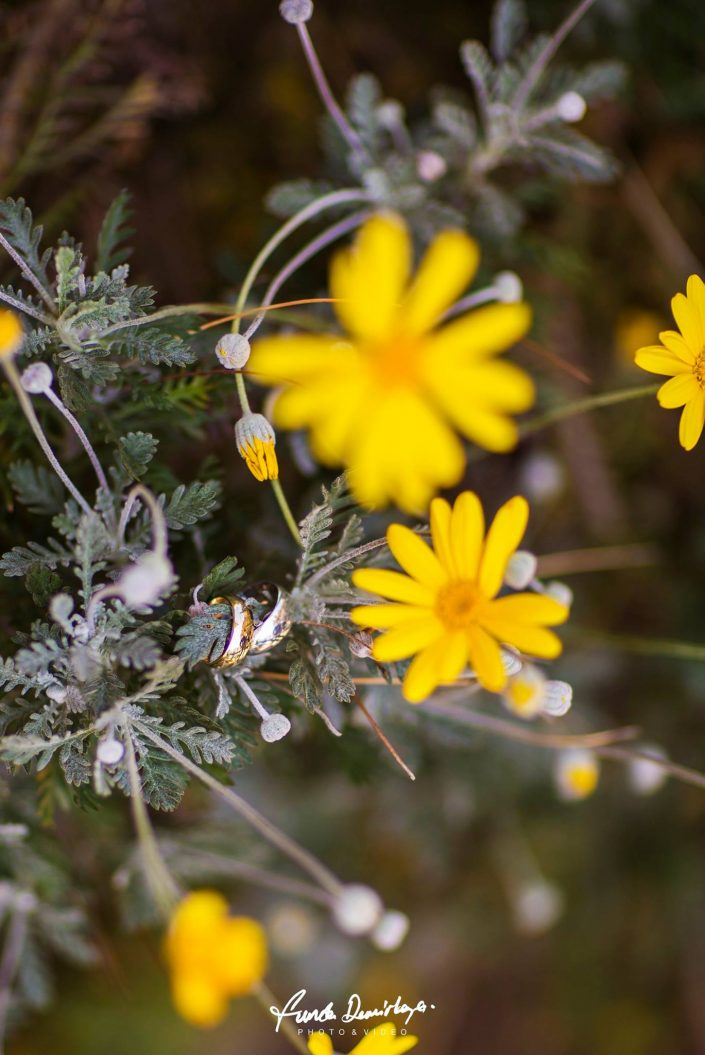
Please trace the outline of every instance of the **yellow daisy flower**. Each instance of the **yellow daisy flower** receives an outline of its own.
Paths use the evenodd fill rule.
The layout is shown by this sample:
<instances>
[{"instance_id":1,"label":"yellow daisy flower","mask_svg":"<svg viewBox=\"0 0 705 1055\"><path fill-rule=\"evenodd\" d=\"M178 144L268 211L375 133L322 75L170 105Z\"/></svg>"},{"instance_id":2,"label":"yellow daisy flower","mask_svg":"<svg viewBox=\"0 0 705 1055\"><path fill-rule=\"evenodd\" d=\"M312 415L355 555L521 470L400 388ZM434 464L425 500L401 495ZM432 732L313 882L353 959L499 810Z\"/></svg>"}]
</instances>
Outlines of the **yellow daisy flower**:
<instances>
[{"instance_id":1,"label":"yellow daisy flower","mask_svg":"<svg viewBox=\"0 0 705 1055\"><path fill-rule=\"evenodd\" d=\"M0 358L15 354L19 349L22 343L23 335L23 330L19 317L12 311L4 309L0 309Z\"/></svg>"},{"instance_id":2,"label":"yellow daisy flower","mask_svg":"<svg viewBox=\"0 0 705 1055\"><path fill-rule=\"evenodd\" d=\"M526 334L532 318L527 304L492 304L462 315L439 327L442 317L468 285L479 263L477 243L459 230L449 230L437 235L411 282L412 242L403 220L395 215L380 214L365 222L351 247L335 255L330 272L330 290L339 320L350 336L347 341L333 335L276 336L256 342L248 365L259 382L284 387L274 401L273 423L287 429L308 428L313 455L324 465L347 465L352 492L360 503L374 509L393 501L407 512L423 513L436 490L458 483L465 468L465 451L455 431L492 452L514 448L519 432L510 415L527 410L534 401L534 387L529 376L515 365L497 361L497 356Z\"/></svg>"},{"instance_id":3,"label":"yellow daisy flower","mask_svg":"<svg viewBox=\"0 0 705 1055\"><path fill-rule=\"evenodd\" d=\"M349 1055L402 1055L417 1045L419 1039L414 1036L398 1036L394 1022L388 1021L370 1028L370 1032L350 1051ZM308 1048L311 1055L335 1055L331 1039L327 1034L315 1033L308 1039Z\"/></svg>"},{"instance_id":4,"label":"yellow daisy flower","mask_svg":"<svg viewBox=\"0 0 705 1055\"><path fill-rule=\"evenodd\" d=\"M499 509L485 537L483 509L477 495L464 491L452 507L440 497L431 502L430 520L433 549L407 527L392 524L386 533L389 549L406 574L386 569L360 569L353 574L354 585L394 602L353 608L350 616L356 624L386 631L373 642L373 657L383 663L414 657L404 677L402 692L410 703L422 702L441 683L454 682L469 662L482 686L491 691L500 693L508 683L500 645L508 645L539 658L555 658L562 649L558 636L546 628L566 621L569 610L551 597L527 592L498 597L510 558L520 544L528 519L528 503L518 495Z\"/></svg>"},{"instance_id":5,"label":"yellow daisy flower","mask_svg":"<svg viewBox=\"0 0 705 1055\"><path fill-rule=\"evenodd\" d=\"M683 449L690 450L697 444L705 424L705 285L699 276L693 274L688 280L685 295L678 293L672 298L671 307L679 332L671 330L658 334L661 344L643 347L635 353L635 363L648 372L669 376L669 380L662 385L657 394L658 401L663 408L683 408L680 421L679 439Z\"/></svg>"},{"instance_id":6,"label":"yellow daisy flower","mask_svg":"<svg viewBox=\"0 0 705 1055\"><path fill-rule=\"evenodd\" d=\"M172 997L177 1011L188 1023L205 1028L217 1025L226 1016L229 1000L233 997L247 995L264 976L268 962L267 943L263 928L253 919L229 916L227 902L217 891L199 890L189 894L179 903L172 917L165 945L165 952L171 976Z\"/></svg>"}]
</instances>

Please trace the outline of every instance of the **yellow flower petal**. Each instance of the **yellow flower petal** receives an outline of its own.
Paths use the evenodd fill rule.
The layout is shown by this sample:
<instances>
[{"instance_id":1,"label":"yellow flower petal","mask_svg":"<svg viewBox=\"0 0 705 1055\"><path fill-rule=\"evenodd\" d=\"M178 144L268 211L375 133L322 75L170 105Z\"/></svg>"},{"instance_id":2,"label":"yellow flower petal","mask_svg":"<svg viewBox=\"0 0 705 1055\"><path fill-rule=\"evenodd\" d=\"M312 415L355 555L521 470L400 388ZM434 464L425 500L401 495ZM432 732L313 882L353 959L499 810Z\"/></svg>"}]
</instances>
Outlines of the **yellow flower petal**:
<instances>
[{"instance_id":1,"label":"yellow flower petal","mask_svg":"<svg viewBox=\"0 0 705 1055\"><path fill-rule=\"evenodd\" d=\"M435 393L438 402L455 426L469 439L484 449L495 452L503 452L513 449L518 441L518 429L516 423L510 418L469 400L465 390L436 386Z\"/></svg>"},{"instance_id":2,"label":"yellow flower petal","mask_svg":"<svg viewBox=\"0 0 705 1055\"><path fill-rule=\"evenodd\" d=\"M435 599L434 591L404 574L389 569L364 568L353 571L352 580L354 585L360 589L396 601L429 608L433 606Z\"/></svg>"},{"instance_id":3,"label":"yellow flower petal","mask_svg":"<svg viewBox=\"0 0 705 1055\"><path fill-rule=\"evenodd\" d=\"M430 609L403 603L393 604L361 605L354 608L350 611L350 618L352 622L359 626L382 630L391 628L428 614Z\"/></svg>"},{"instance_id":4,"label":"yellow flower petal","mask_svg":"<svg viewBox=\"0 0 705 1055\"><path fill-rule=\"evenodd\" d=\"M460 230L448 230L439 234L430 245L421 263L415 278L404 299L399 316L404 331L416 335L427 332L466 288L474 275L479 261L479 249L475 241Z\"/></svg>"},{"instance_id":5,"label":"yellow flower petal","mask_svg":"<svg viewBox=\"0 0 705 1055\"><path fill-rule=\"evenodd\" d=\"M692 365L695 360L695 352L691 350L681 334L676 331L671 330L659 332L659 339L664 347L671 352L685 363Z\"/></svg>"},{"instance_id":6,"label":"yellow flower petal","mask_svg":"<svg viewBox=\"0 0 705 1055\"><path fill-rule=\"evenodd\" d=\"M369 1033L351 1050L350 1055L403 1055L418 1044L418 1038L411 1036L398 1036L395 1024L389 1020L370 1027Z\"/></svg>"},{"instance_id":7,"label":"yellow flower petal","mask_svg":"<svg viewBox=\"0 0 705 1055\"><path fill-rule=\"evenodd\" d=\"M470 663L481 685L490 692L501 692L507 681L507 675L504 668L500 647L493 637L480 626L473 626L468 629L467 633Z\"/></svg>"},{"instance_id":8,"label":"yellow flower petal","mask_svg":"<svg viewBox=\"0 0 705 1055\"><path fill-rule=\"evenodd\" d=\"M439 370L478 361L506 350L523 337L530 328L532 315L529 306L523 303L509 305L495 304L476 309L447 324L428 338L429 363L436 363Z\"/></svg>"},{"instance_id":9,"label":"yellow flower petal","mask_svg":"<svg viewBox=\"0 0 705 1055\"><path fill-rule=\"evenodd\" d=\"M402 218L392 214L379 214L366 222L360 230L352 246L335 254L330 273L330 289L332 297L341 299L334 307L342 324L351 334L364 340L373 340L385 337L392 328L409 274L411 261L411 241Z\"/></svg>"},{"instance_id":10,"label":"yellow flower petal","mask_svg":"<svg viewBox=\"0 0 705 1055\"><path fill-rule=\"evenodd\" d=\"M476 494L466 491L457 498L454 504L450 529L453 564L459 579L476 580L484 537L484 516L482 506Z\"/></svg>"},{"instance_id":11,"label":"yellow flower petal","mask_svg":"<svg viewBox=\"0 0 705 1055\"><path fill-rule=\"evenodd\" d=\"M685 405L680 419L679 440L686 451L694 448L700 438L705 422L705 392L700 389Z\"/></svg>"},{"instance_id":12,"label":"yellow flower petal","mask_svg":"<svg viewBox=\"0 0 705 1055\"><path fill-rule=\"evenodd\" d=\"M696 275L691 275L687 281L686 292L687 298L697 320L700 333L702 340L702 346L705 346L705 284L700 276Z\"/></svg>"},{"instance_id":13,"label":"yellow flower petal","mask_svg":"<svg viewBox=\"0 0 705 1055\"><path fill-rule=\"evenodd\" d=\"M404 699L411 703L419 703L432 694L435 689L442 681L441 668L445 647L445 640L439 640L420 651L414 658L408 668L403 681L402 692Z\"/></svg>"},{"instance_id":14,"label":"yellow flower petal","mask_svg":"<svg viewBox=\"0 0 705 1055\"><path fill-rule=\"evenodd\" d=\"M528 503L522 496L516 496L502 506L496 515L487 535L480 567L479 582L480 588L486 597L491 598L495 597L502 584L509 559L518 547L526 529L529 511Z\"/></svg>"},{"instance_id":15,"label":"yellow flower petal","mask_svg":"<svg viewBox=\"0 0 705 1055\"><path fill-rule=\"evenodd\" d=\"M229 996L241 996L250 993L255 985L263 979L268 965L268 952L266 935L262 927L256 920L245 917L230 917L221 933L214 952L218 980Z\"/></svg>"},{"instance_id":16,"label":"yellow flower petal","mask_svg":"<svg viewBox=\"0 0 705 1055\"><path fill-rule=\"evenodd\" d=\"M487 609L494 617L514 622L530 624L553 625L564 623L569 615L569 609L551 597L533 593L521 593L502 597L491 602Z\"/></svg>"},{"instance_id":17,"label":"yellow flower petal","mask_svg":"<svg viewBox=\"0 0 705 1055\"><path fill-rule=\"evenodd\" d=\"M679 293L672 298L671 305L673 315L678 327L691 351L696 354L705 345L705 334L701 330L699 314L694 307L683 294Z\"/></svg>"},{"instance_id":18,"label":"yellow flower petal","mask_svg":"<svg viewBox=\"0 0 705 1055\"><path fill-rule=\"evenodd\" d=\"M407 527L397 524L392 524L387 530L387 540L390 551L405 572L423 584L433 588L441 586L447 581L447 576L436 555L424 541L414 532Z\"/></svg>"},{"instance_id":19,"label":"yellow flower petal","mask_svg":"<svg viewBox=\"0 0 705 1055\"><path fill-rule=\"evenodd\" d=\"M23 330L19 317L15 312L5 309L0 309L0 358L11 355L18 351L22 343L23 335Z\"/></svg>"},{"instance_id":20,"label":"yellow flower petal","mask_svg":"<svg viewBox=\"0 0 705 1055\"><path fill-rule=\"evenodd\" d=\"M506 645L511 645L528 655L546 659L556 658L562 651L562 643L555 633L542 627L513 621L494 614L491 611L482 615L482 626L494 637Z\"/></svg>"},{"instance_id":21,"label":"yellow flower petal","mask_svg":"<svg viewBox=\"0 0 705 1055\"><path fill-rule=\"evenodd\" d=\"M199 973L179 973L172 980L172 999L176 1010L183 1019L193 1025L202 1028L213 1028L223 1020L228 1011L228 1000L224 993Z\"/></svg>"},{"instance_id":22,"label":"yellow flower petal","mask_svg":"<svg viewBox=\"0 0 705 1055\"><path fill-rule=\"evenodd\" d=\"M524 412L533 405L535 398L535 386L529 375L522 369L512 363L492 360L472 363L465 367L450 368L444 373L442 383L446 391L461 391L469 403L491 410L518 413ZM434 391L441 387L437 379Z\"/></svg>"},{"instance_id":23,"label":"yellow flower petal","mask_svg":"<svg viewBox=\"0 0 705 1055\"><path fill-rule=\"evenodd\" d=\"M308 1040L308 1048L311 1055L334 1055L334 1051L331 1039L328 1035L320 1033L314 1033Z\"/></svg>"},{"instance_id":24,"label":"yellow flower petal","mask_svg":"<svg viewBox=\"0 0 705 1055\"><path fill-rule=\"evenodd\" d=\"M259 339L253 344L246 370L258 383L267 385L298 381L307 378L317 379L322 371L327 372L331 370L347 372L354 368L359 355L352 344L334 336L289 335Z\"/></svg>"},{"instance_id":25,"label":"yellow flower petal","mask_svg":"<svg viewBox=\"0 0 705 1055\"><path fill-rule=\"evenodd\" d=\"M699 388L698 382L692 373L673 376L661 386L657 393L658 402L663 408L671 409L683 406L690 399L697 395Z\"/></svg>"},{"instance_id":26,"label":"yellow flower petal","mask_svg":"<svg viewBox=\"0 0 705 1055\"><path fill-rule=\"evenodd\" d=\"M408 658L438 640L444 633L443 626L435 615L430 612L419 620L405 622L388 631L375 639L372 649L373 658L382 663L394 662Z\"/></svg>"},{"instance_id":27,"label":"yellow flower petal","mask_svg":"<svg viewBox=\"0 0 705 1055\"><path fill-rule=\"evenodd\" d=\"M657 374L672 376L683 374L692 374L692 367L674 353L660 346L650 346L639 350L635 355L635 364L645 371Z\"/></svg>"},{"instance_id":28,"label":"yellow flower petal","mask_svg":"<svg viewBox=\"0 0 705 1055\"><path fill-rule=\"evenodd\" d=\"M443 498L434 498L430 506L430 524L434 549L448 575L452 577L458 574L453 558L450 537L452 512L449 503Z\"/></svg>"}]
</instances>

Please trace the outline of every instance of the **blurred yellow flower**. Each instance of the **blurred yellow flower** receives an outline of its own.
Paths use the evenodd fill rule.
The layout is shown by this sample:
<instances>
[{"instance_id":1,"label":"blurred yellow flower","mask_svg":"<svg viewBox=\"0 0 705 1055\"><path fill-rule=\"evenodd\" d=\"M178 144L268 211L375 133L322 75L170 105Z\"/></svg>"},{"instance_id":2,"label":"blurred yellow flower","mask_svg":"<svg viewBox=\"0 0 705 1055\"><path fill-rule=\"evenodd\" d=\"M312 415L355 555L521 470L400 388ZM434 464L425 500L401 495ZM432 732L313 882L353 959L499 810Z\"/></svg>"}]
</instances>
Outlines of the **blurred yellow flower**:
<instances>
[{"instance_id":1,"label":"blurred yellow flower","mask_svg":"<svg viewBox=\"0 0 705 1055\"><path fill-rule=\"evenodd\" d=\"M273 421L287 429L308 428L313 455L324 465L346 465L353 494L364 505L375 508L392 501L408 512L423 513L436 490L458 483L466 466L464 448L454 429L489 451L507 451L516 445L519 430L510 415L527 410L534 401L534 386L529 376L515 365L497 361L498 355L526 334L531 322L530 308L524 303L492 304L465 314L437 328L445 312L466 288L477 268L479 253L476 243L458 229L438 234L411 282L412 241L402 219L382 213L365 222L352 247L335 255L331 268L330 290L340 322L350 335L349 341L333 335L277 336L259 341L253 348L248 368L265 384L283 386L274 403Z\"/></svg>"},{"instance_id":2,"label":"blurred yellow flower","mask_svg":"<svg viewBox=\"0 0 705 1055\"><path fill-rule=\"evenodd\" d=\"M179 903L172 917L165 945L165 951L171 977L172 996L176 1009L184 1019L194 1025L206 1028L217 1025L225 1016L230 998L248 994L264 976L268 959L266 938L263 928L254 919L228 916L228 902L217 892L201 890L189 894Z\"/></svg>"},{"instance_id":3,"label":"blurred yellow flower","mask_svg":"<svg viewBox=\"0 0 705 1055\"><path fill-rule=\"evenodd\" d=\"M469 662L482 686L499 693L508 683L500 645L509 645L536 657L555 658L562 649L558 636L546 628L566 621L569 609L550 597L527 592L497 598L503 584L508 562L524 535L528 517L528 503L518 495L499 509L485 537L483 508L476 494L464 491L452 507L442 498L432 500L430 515L433 550L416 533L401 525L391 525L387 532L388 548L407 574L385 569L361 569L352 574L355 586L395 602L354 608L350 616L356 624L386 631L373 642L373 657L380 662L393 662L415 656L404 677L402 694L411 703L421 702L441 683L454 681Z\"/></svg>"},{"instance_id":4,"label":"blurred yellow flower","mask_svg":"<svg viewBox=\"0 0 705 1055\"><path fill-rule=\"evenodd\" d=\"M23 333L22 326L18 316L11 310L0 309L0 358L15 354L19 349L22 343Z\"/></svg>"},{"instance_id":5,"label":"blurred yellow flower","mask_svg":"<svg viewBox=\"0 0 705 1055\"><path fill-rule=\"evenodd\" d=\"M680 421L679 439L683 449L690 450L697 444L705 424L705 285L699 276L693 275L688 279L685 296L678 292L671 301L672 312L679 331L665 331L659 334L661 344L646 346L636 352L635 363L648 372L669 376L669 380L658 389L657 400L663 408L683 408Z\"/></svg>"},{"instance_id":6,"label":"blurred yellow flower","mask_svg":"<svg viewBox=\"0 0 705 1055\"><path fill-rule=\"evenodd\" d=\"M615 347L620 360L633 364L635 354L637 350L658 340L659 333L664 327L664 318L655 312L640 308L628 308L619 313L615 327L614 336Z\"/></svg>"},{"instance_id":7,"label":"blurred yellow flower","mask_svg":"<svg viewBox=\"0 0 705 1055\"><path fill-rule=\"evenodd\" d=\"M582 800L592 795L598 785L600 770L599 761L592 751L581 749L572 749L560 753L557 759L555 773L556 783L561 797L567 800Z\"/></svg>"},{"instance_id":8,"label":"blurred yellow flower","mask_svg":"<svg viewBox=\"0 0 705 1055\"><path fill-rule=\"evenodd\" d=\"M415 1047L418 1042L418 1038L414 1036L398 1036L394 1023L387 1021L373 1027L369 1026L370 1032L350 1051L349 1055L401 1055ZM315 1033L308 1039L308 1047L311 1055L334 1055L333 1045L329 1035L322 1033Z\"/></svg>"}]
</instances>

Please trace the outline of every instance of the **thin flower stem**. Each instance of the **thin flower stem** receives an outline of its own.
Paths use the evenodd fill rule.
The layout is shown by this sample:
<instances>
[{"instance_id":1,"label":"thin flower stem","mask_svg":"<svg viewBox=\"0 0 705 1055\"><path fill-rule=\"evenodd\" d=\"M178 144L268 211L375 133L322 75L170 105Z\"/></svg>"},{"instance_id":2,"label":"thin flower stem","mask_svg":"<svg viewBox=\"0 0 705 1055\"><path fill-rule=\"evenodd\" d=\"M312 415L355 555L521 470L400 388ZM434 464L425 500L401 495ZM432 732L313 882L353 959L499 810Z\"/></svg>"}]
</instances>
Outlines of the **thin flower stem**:
<instances>
[{"instance_id":1,"label":"thin flower stem","mask_svg":"<svg viewBox=\"0 0 705 1055\"><path fill-rule=\"evenodd\" d=\"M14 362L11 357L5 356L1 361L5 373L15 393L27 420L40 446L55 472L85 514L92 514L91 508L67 475L50 446L35 412L33 405L21 383L20 377Z\"/></svg>"},{"instance_id":2,"label":"thin flower stem","mask_svg":"<svg viewBox=\"0 0 705 1055\"><path fill-rule=\"evenodd\" d=\"M595 749L634 739L640 735L640 729L634 725L615 729L582 734L552 734L539 732L519 726L514 723L455 705L436 701L427 701L423 706L424 712L484 731L510 740L558 750L575 747Z\"/></svg>"},{"instance_id":3,"label":"thin flower stem","mask_svg":"<svg viewBox=\"0 0 705 1055\"><path fill-rule=\"evenodd\" d=\"M129 720L123 719L126 764L130 789L130 804L136 832L141 851L145 878L155 903L165 918L169 917L179 897L178 888L162 858L149 818L143 795Z\"/></svg>"},{"instance_id":4,"label":"thin flower stem","mask_svg":"<svg viewBox=\"0 0 705 1055\"><path fill-rule=\"evenodd\" d=\"M0 963L0 1055L3 1055L8 1012L10 1006L12 985L18 970L27 934L27 910L19 906L14 906L8 929L2 959Z\"/></svg>"},{"instance_id":5,"label":"thin flower stem","mask_svg":"<svg viewBox=\"0 0 705 1055\"><path fill-rule=\"evenodd\" d=\"M541 76L544 70L568 35L594 4L596 0L582 0L558 28L531 65L516 90L511 105L515 113L522 109Z\"/></svg>"},{"instance_id":6,"label":"thin flower stem","mask_svg":"<svg viewBox=\"0 0 705 1055\"><path fill-rule=\"evenodd\" d=\"M614 746L606 746L596 750L596 754L603 757L625 762L636 761L645 761L659 768L665 773L680 781L705 790L705 774L694 769L668 760L646 751L622 748Z\"/></svg>"},{"instance_id":7,"label":"thin flower stem","mask_svg":"<svg viewBox=\"0 0 705 1055\"><path fill-rule=\"evenodd\" d=\"M168 534L166 521L162 508L156 498L144 485L138 484L129 492L125 501L118 526L118 544L122 544L130 514L136 500L141 497L150 510L152 527L152 547L154 552L162 555L166 554L168 546Z\"/></svg>"},{"instance_id":8,"label":"thin flower stem","mask_svg":"<svg viewBox=\"0 0 705 1055\"><path fill-rule=\"evenodd\" d=\"M297 524L282 488L279 479L271 479L270 483L286 524L292 536L299 547L303 548L303 542Z\"/></svg>"},{"instance_id":9,"label":"thin flower stem","mask_svg":"<svg viewBox=\"0 0 705 1055\"><path fill-rule=\"evenodd\" d=\"M641 386L600 394L553 408L524 422L520 429L520 434L522 438L533 434L548 426L570 417L585 413L595 409L620 404L627 401L652 395L657 391L660 385L651 385Z\"/></svg>"},{"instance_id":10,"label":"thin flower stem","mask_svg":"<svg viewBox=\"0 0 705 1055\"><path fill-rule=\"evenodd\" d=\"M262 323L266 316L265 312L271 307L275 297L282 286L297 270L330 244L356 228L369 216L369 211L363 210L344 219L327 229L302 248L281 270L271 282L264 295L261 306L262 310L255 318L245 332L245 336L249 341Z\"/></svg>"},{"instance_id":11,"label":"thin flower stem","mask_svg":"<svg viewBox=\"0 0 705 1055\"><path fill-rule=\"evenodd\" d=\"M278 1009L282 1006L276 997L262 980L253 988L253 994L259 1002L267 1015L274 1015L274 1009ZM306 1055L311 1055L308 1046L298 1034L287 1018L281 1018L281 1032L290 1042L296 1050Z\"/></svg>"},{"instance_id":12,"label":"thin flower stem","mask_svg":"<svg viewBox=\"0 0 705 1055\"><path fill-rule=\"evenodd\" d=\"M236 675L234 680L243 693L247 696L255 711L262 719L266 719L270 717L269 713L264 707L245 679Z\"/></svg>"},{"instance_id":13,"label":"thin flower stem","mask_svg":"<svg viewBox=\"0 0 705 1055\"><path fill-rule=\"evenodd\" d=\"M323 566L305 581L308 588L315 585L330 574L336 567L347 564L368 553L387 545L387 539L384 537L363 544L353 549L348 551L343 555L336 558Z\"/></svg>"},{"instance_id":14,"label":"thin flower stem","mask_svg":"<svg viewBox=\"0 0 705 1055\"><path fill-rule=\"evenodd\" d=\"M3 291L0 291L0 299L15 309L22 312L47 325L54 325L54 319L19 299L15 298Z\"/></svg>"},{"instance_id":15,"label":"thin flower stem","mask_svg":"<svg viewBox=\"0 0 705 1055\"><path fill-rule=\"evenodd\" d=\"M56 310L54 300L21 256L0 232L0 244L17 265L21 272L27 280L34 288L50 311L53 315Z\"/></svg>"},{"instance_id":16,"label":"thin flower stem","mask_svg":"<svg viewBox=\"0 0 705 1055\"><path fill-rule=\"evenodd\" d=\"M575 635L588 644L658 658L665 658L699 662L705 662L705 645L683 641L626 635L611 634L574 627Z\"/></svg>"},{"instance_id":17,"label":"thin flower stem","mask_svg":"<svg viewBox=\"0 0 705 1055\"><path fill-rule=\"evenodd\" d=\"M167 306L148 315L122 321L114 324L102 331L94 335L94 339L99 340L121 330L149 325L165 319L182 315L224 315L232 311L232 305L227 303L220 303L201 302L182 305Z\"/></svg>"},{"instance_id":18,"label":"thin flower stem","mask_svg":"<svg viewBox=\"0 0 705 1055\"><path fill-rule=\"evenodd\" d=\"M404 761L396 749L365 705L360 696L356 694L354 701L356 705L365 717L376 735L380 741L399 766L413 782L416 780L415 774Z\"/></svg>"},{"instance_id":19,"label":"thin flower stem","mask_svg":"<svg viewBox=\"0 0 705 1055\"><path fill-rule=\"evenodd\" d=\"M540 578L552 578L581 573L620 570L627 568L639 568L653 565L658 562L658 553L654 547L641 544L628 544L622 545L590 548L559 552L538 557L537 573Z\"/></svg>"},{"instance_id":20,"label":"thin flower stem","mask_svg":"<svg viewBox=\"0 0 705 1055\"><path fill-rule=\"evenodd\" d=\"M213 853L204 851L197 854L198 867L203 870L210 870L220 875L227 876L280 892L330 908L332 904L332 897L317 886L263 869L247 862L238 861ZM162 853L166 852L167 859L173 859L178 872L182 848L177 844L172 849L162 841ZM182 870L183 879L189 879L188 875Z\"/></svg>"},{"instance_id":21,"label":"thin flower stem","mask_svg":"<svg viewBox=\"0 0 705 1055\"><path fill-rule=\"evenodd\" d=\"M50 401L60 412L72 427L83 447L94 469L101 488L106 492L110 490L106 476L91 444L84 430L74 415L52 389L48 388L44 393Z\"/></svg>"},{"instance_id":22,"label":"thin flower stem","mask_svg":"<svg viewBox=\"0 0 705 1055\"><path fill-rule=\"evenodd\" d=\"M326 109L338 128L342 136L354 153L364 160L369 161L369 155L359 135L350 124L346 116L334 96L320 62L307 27L303 22L296 25L302 47L318 92Z\"/></svg>"},{"instance_id":23,"label":"thin flower stem","mask_svg":"<svg viewBox=\"0 0 705 1055\"><path fill-rule=\"evenodd\" d=\"M141 734L153 742L156 746L204 784L237 812L266 839L297 864L317 881L325 891L337 898L343 889L343 884L334 874L311 854L273 824L231 789L224 786L204 770L178 751L156 734L148 726L136 721Z\"/></svg>"}]
</instances>

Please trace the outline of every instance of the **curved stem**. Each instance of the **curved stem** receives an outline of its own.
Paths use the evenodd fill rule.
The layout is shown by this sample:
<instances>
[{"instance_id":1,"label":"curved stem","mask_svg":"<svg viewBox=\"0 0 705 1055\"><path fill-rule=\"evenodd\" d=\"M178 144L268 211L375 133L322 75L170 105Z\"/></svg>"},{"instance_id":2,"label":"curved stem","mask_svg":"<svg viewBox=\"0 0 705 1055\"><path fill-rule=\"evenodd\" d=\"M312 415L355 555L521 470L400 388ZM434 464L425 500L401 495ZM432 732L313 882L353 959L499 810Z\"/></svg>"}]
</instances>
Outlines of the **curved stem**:
<instances>
[{"instance_id":1,"label":"curved stem","mask_svg":"<svg viewBox=\"0 0 705 1055\"><path fill-rule=\"evenodd\" d=\"M651 384L645 386L641 386L600 394L553 408L524 422L520 429L520 437L531 435L545 427L570 417L603 407L615 405L635 399L655 394L661 384Z\"/></svg>"},{"instance_id":2,"label":"curved stem","mask_svg":"<svg viewBox=\"0 0 705 1055\"><path fill-rule=\"evenodd\" d=\"M522 109L546 67L565 39L575 26L593 5L596 0L582 0L558 28L531 65L518 87L512 100L512 108L516 112Z\"/></svg>"},{"instance_id":3,"label":"curved stem","mask_svg":"<svg viewBox=\"0 0 705 1055\"><path fill-rule=\"evenodd\" d=\"M84 430L74 415L52 389L48 388L44 393L52 404L56 407L72 427L83 447L95 471L100 486L106 493L110 490L106 476L91 444Z\"/></svg>"},{"instance_id":4,"label":"curved stem","mask_svg":"<svg viewBox=\"0 0 705 1055\"><path fill-rule=\"evenodd\" d=\"M9 242L0 232L0 244L17 265L21 272L27 280L34 288L50 311L53 315L56 309L55 308L54 300L22 257Z\"/></svg>"},{"instance_id":5,"label":"curved stem","mask_svg":"<svg viewBox=\"0 0 705 1055\"><path fill-rule=\"evenodd\" d=\"M18 298L13 297L4 291L0 291L0 299L15 309L22 312L47 325L54 325L54 319Z\"/></svg>"},{"instance_id":6,"label":"curved stem","mask_svg":"<svg viewBox=\"0 0 705 1055\"><path fill-rule=\"evenodd\" d=\"M152 493L143 484L137 484L129 493L125 501L118 526L118 544L122 544L129 517L135 502L138 498L142 498L149 509L151 514L152 530L152 547L155 553L165 556L168 546L168 535L166 522L163 511L159 503Z\"/></svg>"},{"instance_id":7,"label":"curved stem","mask_svg":"<svg viewBox=\"0 0 705 1055\"><path fill-rule=\"evenodd\" d=\"M231 789L227 788L160 737L148 726L136 721L135 725L139 728L141 735L152 741L156 746L204 784L238 813L266 839L297 864L317 881L325 891L338 898L344 886L337 877L311 854L289 837Z\"/></svg>"},{"instance_id":8,"label":"curved stem","mask_svg":"<svg viewBox=\"0 0 705 1055\"><path fill-rule=\"evenodd\" d=\"M4 371L15 393L27 420L41 448L55 472L85 514L92 514L91 508L65 472L48 442L36 414L32 403L23 387L16 367L12 358L6 356L1 361Z\"/></svg>"}]
</instances>

